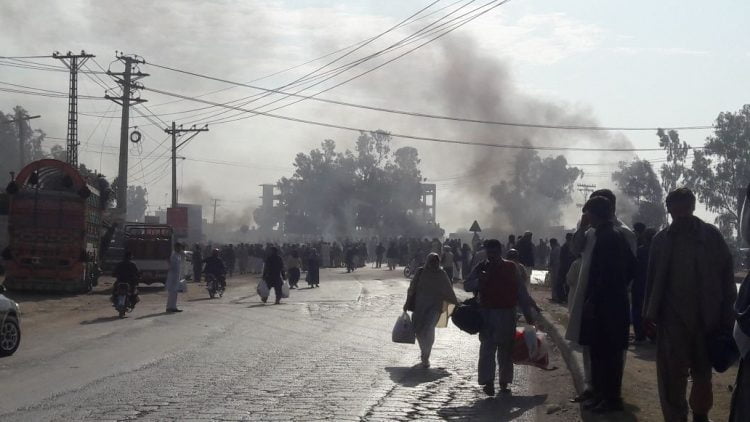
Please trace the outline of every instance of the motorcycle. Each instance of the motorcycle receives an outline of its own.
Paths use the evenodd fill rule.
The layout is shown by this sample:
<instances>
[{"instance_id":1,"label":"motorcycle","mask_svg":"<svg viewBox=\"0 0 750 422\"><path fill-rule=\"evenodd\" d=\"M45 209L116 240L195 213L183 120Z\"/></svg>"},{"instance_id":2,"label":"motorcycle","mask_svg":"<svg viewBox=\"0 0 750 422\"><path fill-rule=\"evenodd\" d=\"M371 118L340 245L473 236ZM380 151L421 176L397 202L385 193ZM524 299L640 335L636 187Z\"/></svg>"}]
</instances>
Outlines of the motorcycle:
<instances>
[{"instance_id":1,"label":"motorcycle","mask_svg":"<svg viewBox=\"0 0 750 422\"><path fill-rule=\"evenodd\" d=\"M207 273L206 276L206 287L208 292L211 299L215 298L217 296L222 297L224 292L225 288L222 278L213 274Z\"/></svg>"},{"instance_id":2,"label":"motorcycle","mask_svg":"<svg viewBox=\"0 0 750 422\"><path fill-rule=\"evenodd\" d=\"M126 313L132 312L137 302L135 299L135 295L131 295L129 289L130 289L128 283L116 283L113 289L114 293L112 298L113 306L117 311L120 318L124 318Z\"/></svg>"}]
</instances>

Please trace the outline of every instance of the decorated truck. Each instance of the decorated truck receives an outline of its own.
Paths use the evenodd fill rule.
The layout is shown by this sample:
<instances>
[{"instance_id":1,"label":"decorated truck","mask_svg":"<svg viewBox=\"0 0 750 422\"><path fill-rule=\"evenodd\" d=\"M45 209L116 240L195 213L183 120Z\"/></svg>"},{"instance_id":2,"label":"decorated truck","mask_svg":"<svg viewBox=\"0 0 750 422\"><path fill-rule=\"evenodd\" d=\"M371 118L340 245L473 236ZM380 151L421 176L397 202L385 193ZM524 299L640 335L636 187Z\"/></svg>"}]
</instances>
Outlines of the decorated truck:
<instances>
[{"instance_id":1,"label":"decorated truck","mask_svg":"<svg viewBox=\"0 0 750 422\"><path fill-rule=\"evenodd\" d=\"M102 228L102 212L107 200L101 198L99 190L88 183L75 168L61 161L50 159L44 159L27 164L5 188L9 198L7 233L9 242L2 253L6 273L4 285L10 290L85 292L97 284L99 273L98 266Z\"/></svg>"}]
</instances>

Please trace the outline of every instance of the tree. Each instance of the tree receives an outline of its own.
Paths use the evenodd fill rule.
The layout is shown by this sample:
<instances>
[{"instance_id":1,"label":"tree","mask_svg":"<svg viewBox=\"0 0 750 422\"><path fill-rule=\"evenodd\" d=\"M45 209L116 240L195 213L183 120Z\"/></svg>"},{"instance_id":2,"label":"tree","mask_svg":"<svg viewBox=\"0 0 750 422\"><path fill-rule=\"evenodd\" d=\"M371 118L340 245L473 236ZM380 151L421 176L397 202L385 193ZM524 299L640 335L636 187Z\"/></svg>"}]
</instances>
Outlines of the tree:
<instances>
[{"instance_id":1,"label":"tree","mask_svg":"<svg viewBox=\"0 0 750 422\"><path fill-rule=\"evenodd\" d=\"M135 221L140 222L144 221L145 214L148 202L147 199L147 191L144 187L129 185L127 193L127 200L128 204L127 211L127 221Z\"/></svg>"},{"instance_id":2,"label":"tree","mask_svg":"<svg viewBox=\"0 0 750 422\"><path fill-rule=\"evenodd\" d=\"M506 214L511 225L510 229L518 231L527 230L540 230L558 224L561 218L563 205L570 203L575 181L584 174L580 169L568 166L566 158L562 156L540 158L536 151L530 149L519 152L514 161L510 180L505 180L492 187L491 195L496 201L495 211Z\"/></svg>"},{"instance_id":3,"label":"tree","mask_svg":"<svg viewBox=\"0 0 750 422\"><path fill-rule=\"evenodd\" d=\"M685 142L680 140L677 130L670 130L666 132L662 129L658 129L657 134L659 140L659 144L667 153L667 163L663 164L660 171L662 189L667 193L671 192L686 182L685 178L689 175L689 169L684 164L691 147Z\"/></svg>"},{"instance_id":4,"label":"tree","mask_svg":"<svg viewBox=\"0 0 750 422\"><path fill-rule=\"evenodd\" d=\"M386 131L360 132L354 151L337 152L335 141L326 139L319 148L312 150L309 154L299 153L294 160L295 172L290 178L282 178L278 184L280 191L280 205L284 212L284 228L287 233L325 235L332 237L345 237L363 233L376 233L386 236L402 234L418 236L435 234L436 227L430 227L416 216L420 215L421 175L417 150L410 147L401 148L392 153L390 147L391 137ZM269 214L268 209L258 214Z\"/></svg>"},{"instance_id":5,"label":"tree","mask_svg":"<svg viewBox=\"0 0 750 422\"><path fill-rule=\"evenodd\" d=\"M29 113L21 106L15 106L12 113L6 114L0 113L0 177L4 178L9 177L10 171L18 173L22 167L20 162L19 151L19 124L22 129L23 137L20 142L24 152L24 161L23 166L33 161L43 158L45 155L42 149L42 143L46 134L42 131L31 127L31 120L23 120L19 123L11 123L10 120L18 120L29 117ZM10 179L0 179L7 182Z\"/></svg>"},{"instance_id":6,"label":"tree","mask_svg":"<svg viewBox=\"0 0 750 422\"><path fill-rule=\"evenodd\" d=\"M127 212L126 217L127 221L143 221L145 216L146 209L148 208L147 189L143 187L129 184L127 192ZM119 187L119 181L116 176L110 188L105 180L105 183L110 192L109 198L113 200L117 197L117 191ZM82 165L82 169L87 172L92 173ZM82 170L82 174L88 178Z\"/></svg>"},{"instance_id":7,"label":"tree","mask_svg":"<svg viewBox=\"0 0 750 422\"><path fill-rule=\"evenodd\" d=\"M688 184L708 210L718 214L715 222L726 236L731 237L739 231L739 217L745 188L750 180L750 105L745 105L736 112L721 112L714 123L714 134L706 138L703 150L695 150L692 167L687 175Z\"/></svg>"},{"instance_id":8,"label":"tree","mask_svg":"<svg viewBox=\"0 0 750 422\"><path fill-rule=\"evenodd\" d=\"M635 159L631 162L620 162L618 171L614 172L611 177L621 192L633 201L638 209L634 217L634 222L641 222L650 227L660 228L666 223L666 213L663 203L663 190L650 162L646 160Z\"/></svg>"}]
</instances>

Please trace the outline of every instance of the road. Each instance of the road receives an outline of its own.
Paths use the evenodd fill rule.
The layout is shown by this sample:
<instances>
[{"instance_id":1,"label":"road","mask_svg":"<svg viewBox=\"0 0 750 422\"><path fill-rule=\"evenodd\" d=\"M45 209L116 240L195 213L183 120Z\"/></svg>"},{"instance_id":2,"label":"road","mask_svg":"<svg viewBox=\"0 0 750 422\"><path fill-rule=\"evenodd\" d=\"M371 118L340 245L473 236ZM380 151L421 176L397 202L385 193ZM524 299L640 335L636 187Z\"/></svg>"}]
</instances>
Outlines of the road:
<instances>
[{"instance_id":1,"label":"road","mask_svg":"<svg viewBox=\"0 0 750 422\"><path fill-rule=\"evenodd\" d=\"M569 373L563 369L547 372L527 367L517 367L513 395L485 398L475 381L478 339L452 327L438 330L431 370L412 368L418 361L418 347L390 343L390 331L403 303L407 282L395 272L366 268L349 275L340 270L323 270L320 289L296 289L282 305L262 304L254 293L255 280L248 277L232 277L226 296L210 301L201 286L191 283L189 295L179 305L186 311L180 314L164 314L164 294L161 289L145 288L142 301L128 319L118 320L104 293L60 298L21 297L23 338L17 355L0 360L0 421L144 420L383 421L408 420L576 421L578 414L564 402L573 392ZM552 364L565 368L557 353Z\"/></svg>"}]
</instances>

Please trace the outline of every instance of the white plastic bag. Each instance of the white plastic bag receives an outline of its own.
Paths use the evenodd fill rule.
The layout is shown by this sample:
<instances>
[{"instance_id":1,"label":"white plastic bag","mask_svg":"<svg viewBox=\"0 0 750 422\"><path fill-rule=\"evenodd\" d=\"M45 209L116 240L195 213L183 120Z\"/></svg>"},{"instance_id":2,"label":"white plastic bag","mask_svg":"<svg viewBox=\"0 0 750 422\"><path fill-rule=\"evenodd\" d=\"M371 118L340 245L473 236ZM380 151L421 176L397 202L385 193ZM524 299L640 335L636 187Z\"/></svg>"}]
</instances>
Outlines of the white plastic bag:
<instances>
[{"instance_id":1,"label":"white plastic bag","mask_svg":"<svg viewBox=\"0 0 750 422\"><path fill-rule=\"evenodd\" d=\"M177 290L178 293L187 293L187 283L185 279L181 279L178 283Z\"/></svg>"},{"instance_id":2,"label":"white plastic bag","mask_svg":"<svg viewBox=\"0 0 750 422\"><path fill-rule=\"evenodd\" d=\"M289 281L284 280L282 286L281 294L282 292L282 298L289 298L290 294L290 286L288 282Z\"/></svg>"},{"instance_id":3,"label":"white plastic bag","mask_svg":"<svg viewBox=\"0 0 750 422\"><path fill-rule=\"evenodd\" d=\"M268 298L269 294L270 294L270 290L265 280L260 280L256 289L258 294L261 298Z\"/></svg>"},{"instance_id":4,"label":"white plastic bag","mask_svg":"<svg viewBox=\"0 0 750 422\"><path fill-rule=\"evenodd\" d=\"M401 316L397 320L392 332L392 342L397 343L414 344L416 340L415 333L411 319L407 312L403 312Z\"/></svg>"}]
</instances>

